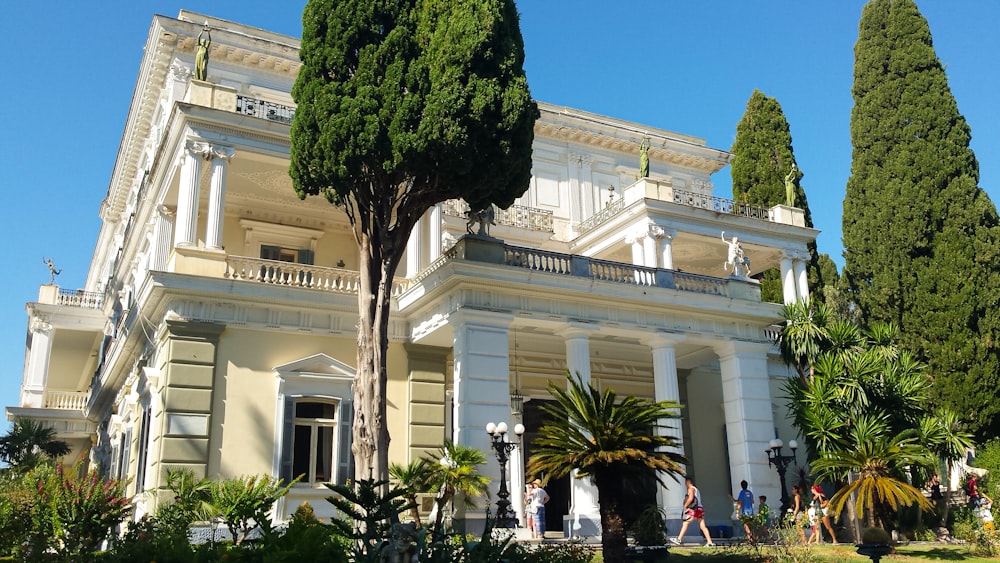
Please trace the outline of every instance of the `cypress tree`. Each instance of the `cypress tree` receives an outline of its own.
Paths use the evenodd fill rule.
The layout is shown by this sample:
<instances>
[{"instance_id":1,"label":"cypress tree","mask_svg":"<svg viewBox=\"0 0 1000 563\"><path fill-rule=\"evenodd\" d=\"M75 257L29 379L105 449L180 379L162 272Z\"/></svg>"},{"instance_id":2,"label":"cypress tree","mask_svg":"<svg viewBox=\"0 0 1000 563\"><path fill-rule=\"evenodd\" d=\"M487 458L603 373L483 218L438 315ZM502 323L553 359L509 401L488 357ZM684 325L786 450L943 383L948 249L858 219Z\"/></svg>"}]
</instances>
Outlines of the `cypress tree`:
<instances>
[{"instance_id":1,"label":"cypress tree","mask_svg":"<svg viewBox=\"0 0 1000 563\"><path fill-rule=\"evenodd\" d=\"M998 218L994 205L978 186L978 164L969 145L972 134L949 88L944 69L933 48L929 26L912 0L873 0L864 7L856 45L851 128L853 162L844 202L843 231L848 285L866 322L893 321L902 328L902 345L926 360L940 402L965 416L981 436L996 431L1000 404L995 398L998 386L997 335L998 268L993 259L998 250Z\"/></svg>"},{"instance_id":2,"label":"cypress tree","mask_svg":"<svg viewBox=\"0 0 1000 563\"><path fill-rule=\"evenodd\" d=\"M813 227L811 215L805 193L800 181L804 174L796 165L789 124L777 100L755 89L747 104L746 110L738 125L735 139L730 151L733 155L730 167L732 179L733 201L769 207L786 203L785 179L795 166L795 197L794 206L804 211L806 227ZM770 269L760 273L762 300L778 303L784 301L779 269ZM810 290L814 297L822 299L824 281L817 260L817 251L815 243L809 243L810 261L808 268Z\"/></svg>"}]
</instances>

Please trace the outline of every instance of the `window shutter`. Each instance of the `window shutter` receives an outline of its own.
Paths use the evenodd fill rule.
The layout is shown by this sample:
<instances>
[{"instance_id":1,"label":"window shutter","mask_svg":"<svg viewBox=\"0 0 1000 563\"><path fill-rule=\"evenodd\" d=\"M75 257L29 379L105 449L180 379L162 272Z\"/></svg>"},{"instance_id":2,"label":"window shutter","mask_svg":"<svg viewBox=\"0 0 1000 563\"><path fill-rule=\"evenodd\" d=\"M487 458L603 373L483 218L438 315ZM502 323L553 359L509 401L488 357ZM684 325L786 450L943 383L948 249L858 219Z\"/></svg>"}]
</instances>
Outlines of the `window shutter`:
<instances>
[{"instance_id":1,"label":"window shutter","mask_svg":"<svg viewBox=\"0 0 1000 563\"><path fill-rule=\"evenodd\" d=\"M261 245L260 252L260 258L268 260L280 260L281 247L279 246L265 245Z\"/></svg>"},{"instance_id":2,"label":"window shutter","mask_svg":"<svg viewBox=\"0 0 1000 563\"><path fill-rule=\"evenodd\" d=\"M279 470L279 476L286 484L296 477L292 475L292 457L294 449L293 438L294 433L295 401L293 397L285 397L284 401L282 418L280 463Z\"/></svg>"},{"instance_id":3,"label":"window shutter","mask_svg":"<svg viewBox=\"0 0 1000 563\"><path fill-rule=\"evenodd\" d=\"M348 401L342 401L340 405L339 412L338 463L336 484L346 484L349 479L353 478L353 466L352 441L353 403Z\"/></svg>"},{"instance_id":4,"label":"window shutter","mask_svg":"<svg viewBox=\"0 0 1000 563\"><path fill-rule=\"evenodd\" d=\"M314 252L309 249L300 249L297 251L298 259L298 263L303 264L310 265L314 265Z\"/></svg>"}]
</instances>

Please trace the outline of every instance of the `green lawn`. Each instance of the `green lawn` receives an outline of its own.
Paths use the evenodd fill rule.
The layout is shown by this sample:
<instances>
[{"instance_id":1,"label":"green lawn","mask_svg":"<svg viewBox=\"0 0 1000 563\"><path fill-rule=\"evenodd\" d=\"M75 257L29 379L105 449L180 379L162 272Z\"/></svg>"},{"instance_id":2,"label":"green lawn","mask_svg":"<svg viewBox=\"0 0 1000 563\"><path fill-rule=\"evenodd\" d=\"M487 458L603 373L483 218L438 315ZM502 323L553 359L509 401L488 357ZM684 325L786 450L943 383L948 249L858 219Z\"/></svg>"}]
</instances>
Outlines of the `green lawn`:
<instances>
[{"instance_id":1,"label":"green lawn","mask_svg":"<svg viewBox=\"0 0 1000 563\"><path fill-rule=\"evenodd\" d=\"M902 563L920 561L958 561L980 563L996 563L1000 557L990 558L974 556L972 546L962 545L930 544L899 546L895 553L882 559L883 563ZM772 555L772 561L806 562L813 563L861 562L870 561L869 557L858 555L853 545L845 544L837 546L828 545L820 546L781 548L781 552L773 548L762 548L763 553ZM762 561L751 557L747 547L709 547L675 548L670 550L670 560L688 563Z\"/></svg>"}]
</instances>

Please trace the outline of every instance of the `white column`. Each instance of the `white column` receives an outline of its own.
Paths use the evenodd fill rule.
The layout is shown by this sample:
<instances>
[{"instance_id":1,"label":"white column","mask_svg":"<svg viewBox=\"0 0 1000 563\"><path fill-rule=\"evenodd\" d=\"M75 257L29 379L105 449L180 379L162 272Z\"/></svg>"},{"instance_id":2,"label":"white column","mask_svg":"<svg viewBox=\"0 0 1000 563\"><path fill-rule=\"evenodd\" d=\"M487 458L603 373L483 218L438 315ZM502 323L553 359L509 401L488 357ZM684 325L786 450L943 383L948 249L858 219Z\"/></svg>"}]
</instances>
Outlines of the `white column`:
<instances>
[{"instance_id":1,"label":"white column","mask_svg":"<svg viewBox=\"0 0 1000 563\"><path fill-rule=\"evenodd\" d=\"M600 519L597 489L589 478L577 478L575 469L571 475L570 505L568 517L570 520L566 534L571 537L595 536L600 534ZM570 373L579 376L585 385L591 384L591 373L589 347L589 336L595 329L586 325L572 324L557 333L565 339L567 368Z\"/></svg>"},{"instance_id":2,"label":"white column","mask_svg":"<svg viewBox=\"0 0 1000 563\"><path fill-rule=\"evenodd\" d=\"M211 171L206 240L206 248L219 250L223 248L222 241L224 217L224 208L227 168L229 160L234 156L235 152L232 148L220 146L213 146L210 154L211 158Z\"/></svg>"},{"instance_id":3,"label":"white column","mask_svg":"<svg viewBox=\"0 0 1000 563\"><path fill-rule=\"evenodd\" d=\"M422 230L424 226L428 221L429 213L425 213L417 222L411 232L407 242L406 250L405 277L412 280L419 272L419 266L420 250L424 242L422 235Z\"/></svg>"},{"instance_id":4,"label":"white column","mask_svg":"<svg viewBox=\"0 0 1000 563\"><path fill-rule=\"evenodd\" d=\"M796 302L796 291L794 274L793 269L793 261L790 255L786 253L780 257L780 269L784 304L790 304Z\"/></svg>"},{"instance_id":5,"label":"white column","mask_svg":"<svg viewBox=\"0 0 1000 563\"><path fill-rule=\"evenodd\" d=\"M795 272L798 298L804 301L809 299L808 275L806 266L807 256L800 255L797 259L793 261L793 268Z\"/></svg>"},{"instance_id":6,"label":"white column","mask_svg":"<svg viewBox=\"0 0 1000 563\"><path fill-rule=\"evenodd\" d=\"M657 244L657 237L662 235L663 230L652 224L643 239L643 265L650 268L656 268L658 259Z\"/></svg>"},{"instance_id":7,"label":"white column","mask_svg":"<svg viewBox=\"0 0 1000 563\"><path fill-rule=\"evenodd\" d=\"M672 240L676 235L676 231L672 230L662 230L661 228L662 234L658 239L660 245L659 254L661 259L661 263L660 267L666 269L674 269L674 265L672 255Z\"/></svg>"},{"instance_id":8,"label":"white column","mask_svg":"<svg viewBox=\"0 0 1000 563\"><path fill-rule=\"evenodd\" d=\"M442 204L438 203L430 209L429 230L429 246L428 263L432 263L440 257L442 253L442 245L443 241L442 236L443 221L442 216Z\"/></svg>"},{"instance_id":9,"label":"white column","mask_svg":"<svg viewBox=\"0 0 1000 563\"><path fill-rule=\"evenodd\" d=\"M643 246L642 242L643 236L636 233L631 233L625 236L624 243L631 245L632 255L632 264L636 266L643 266L644 264Z\"/></svg>"},{"instance_id":10,"label":"white column","mask_svg":"<svg viewBox=\"0 0 1000 563\"><path fill-rule=\"evenodd\" d=\"M29 329L31 335L30 350L27 357L21 393L20 406L31 408L44 408L44 396L52 348L52 335L53 327L47 320L41 317L33 317L30 322Z\"/></svg>"},{"instance_id":11,"label":"white column","mask_svg":"<svg viewBox=\"0 0 1000 563\"><path fill-rule=\"evenodd\" d=\"M508 327L512 318L508 315L469 310L459 310L448 318L454 333L453 391L454 397L452 442L477 449L487 454L487 464L480 467L480 473L492 479L491 499L496 500L496 488L499 478L499 466L492 452L488 435L485 429L488 422L510 421L510 399ZM485 499L478 499L480 507L476 513L476 518L485 516ZM495 512L495 504L490 509Z\"/></svg>"},{"instance_id":12,"label":"white column","mask_svg":"<svg viewBox=\"0 0 1000 563\"><path fill-rule=\"evenodd\" d=\"M181 171L179 181L176 226L174 234L174 246L190 246L196 244L197 216L198 212L201 169L202 162L210 152L210 147L207 143L187 141L181 159Z\"/></svg>"},{"instance_id":13,"label":"white column","mask_svg":"<svg viewBox=\"0 0 1000 563\"><path fill-rule=\"evenodd\" d=\"M770 469L765 452L775 432L767 366L767 356L770 345L730 342L725 342L716 348L720 362L725 419L731 474L735 484L745 478L757 495L762 494L775 499L780 496L779 485L776 472Z\"/></svg>"},{"instance_id":14,"label":"white column","mask_svg":"<svg viewBox=\"0 0 1000 563\"><path fill-rule=\"evenodd\" d=\"M153 224L152 243L150 253L149 269L153 271L165 271L171 247L171 237L173 226L173 213L165 205L158 205L154 211L153 216Z\"/></svg>"},{"instance_id":15,"label":"white column","mask_svg":"<svg viewBox=\"0 0 1000 563\"><path fill-rule=\"evenodd\" d=\"M670 401L679 402L680 398L677 373L675 344L684 339L683 335L669 336L657 335L649 339L647 343L650 347L652 352L655 401ZM665 510L668 519L680 521L681 510L686 493L686 488L683 482L676 483L668 477L662 476L666 485L658 485L659 506ZM669 435L676 439L677 446L669 451L683 455L683 435L681 419L668 419L657 431L658 435Z\"/></svg>"}]
</instances>

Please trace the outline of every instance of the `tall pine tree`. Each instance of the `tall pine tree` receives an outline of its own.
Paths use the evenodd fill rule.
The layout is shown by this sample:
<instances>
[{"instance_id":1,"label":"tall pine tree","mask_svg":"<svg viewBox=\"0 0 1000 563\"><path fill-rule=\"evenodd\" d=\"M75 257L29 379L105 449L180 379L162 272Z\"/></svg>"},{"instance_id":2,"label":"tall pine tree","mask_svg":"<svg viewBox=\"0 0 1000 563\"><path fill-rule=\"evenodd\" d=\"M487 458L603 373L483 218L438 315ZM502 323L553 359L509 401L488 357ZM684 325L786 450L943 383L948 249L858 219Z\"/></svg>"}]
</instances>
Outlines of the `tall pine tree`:
<instances>
[{"instance_id":1,"label":"tall pine tree","mask_svg":"<svg viewBox=\"0 0 1000 563\"><path fill-rule=\"evenodd\" d=\"M785 179L795 164L796 168L795 202L794 206L804 211L806 226L813 227L812 220L805 193L800 183L803 172L796 166L789 124L777 100L756 89L748 101L746 110L738 125L735 139L730 152L733 156L731 162L732 189L734 201L769 207L786 203ZM761 273L762 300L779 303L783 301L780 273L776 268ZM822 298L824 281L817 260L817 251L815 243L810 243L810 263L808 267L810 290L814 296Z\"/></svg>"},{"instance_id":2,"label":"tall pine tree","mask_svg":"<svg viewBox=\"0 0 1000 563\"><path fill-rule=\"evenodd\" d=\"M996 310L998 303L998 217L994 205L978 186L978 164L969 146L971 133L949 88L945 72L934 50L928 24L912 0L873 0L864 7L855 51L854 98L851 126L853 161L843 209L843 231L848 284L866 322L893 321L901 326L903 346L926 359L940 401L969 420L980 436L997 433L1000 403L997 399L1000 342Z\"/></svg>"}]
</instances>

